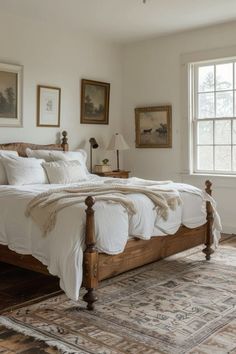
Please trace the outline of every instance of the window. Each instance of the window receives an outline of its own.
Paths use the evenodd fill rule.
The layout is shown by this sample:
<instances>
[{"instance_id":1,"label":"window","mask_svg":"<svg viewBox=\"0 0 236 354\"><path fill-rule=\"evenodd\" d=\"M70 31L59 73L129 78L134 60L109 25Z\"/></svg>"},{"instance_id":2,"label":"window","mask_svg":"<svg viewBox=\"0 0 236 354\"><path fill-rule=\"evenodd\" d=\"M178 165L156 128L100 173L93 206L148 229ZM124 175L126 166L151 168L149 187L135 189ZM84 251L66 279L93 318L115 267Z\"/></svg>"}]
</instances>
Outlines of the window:
<instances>
[{"instance_id":1,"label":"window","mask_svg":"<svg viewBox=\"0 0 236 354\"><path fill-rule=\"evenodd\" d=\"M191 102L190 106L192 127L191 131L192 135L192 169L194 173L236 174L236 59L229 60L195 63L190 65L191 71L190 75L191 89Z\"/></svg>"}]
</instances>

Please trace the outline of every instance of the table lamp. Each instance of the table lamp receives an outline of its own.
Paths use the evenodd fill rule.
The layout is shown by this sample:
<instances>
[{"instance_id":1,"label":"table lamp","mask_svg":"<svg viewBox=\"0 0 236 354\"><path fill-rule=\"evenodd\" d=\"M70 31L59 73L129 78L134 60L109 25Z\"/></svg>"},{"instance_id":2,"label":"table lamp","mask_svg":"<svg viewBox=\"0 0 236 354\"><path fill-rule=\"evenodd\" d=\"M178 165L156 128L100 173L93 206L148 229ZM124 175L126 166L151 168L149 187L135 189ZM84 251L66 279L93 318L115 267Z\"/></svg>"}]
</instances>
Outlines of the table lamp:
<instances>
[{"instance_id":1,"label":"table lamp","mask_svg":"<svg viewBox=\"0 0 236 354\"><path fill-rule=\"evenodd\" d=\"M124 138L121 133L117 133L113 135L107 148L107 150L116 150L117 154L117 170L115 171L120 171L119 166L119 151L121 150L125 150L129 149L129 145L126 142Z\"/></svg>"}]
</instances>

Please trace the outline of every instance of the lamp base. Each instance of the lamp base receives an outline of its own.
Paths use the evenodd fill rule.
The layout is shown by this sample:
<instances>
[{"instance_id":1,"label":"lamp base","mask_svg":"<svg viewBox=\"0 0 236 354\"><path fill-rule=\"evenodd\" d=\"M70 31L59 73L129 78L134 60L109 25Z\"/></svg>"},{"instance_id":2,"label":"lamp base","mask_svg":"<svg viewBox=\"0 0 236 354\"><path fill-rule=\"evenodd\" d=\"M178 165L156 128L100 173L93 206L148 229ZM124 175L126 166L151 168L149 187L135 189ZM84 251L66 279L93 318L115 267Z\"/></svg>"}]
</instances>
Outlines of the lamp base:
<instances>
[{"instance_id":1,"label":"lamp base","mask_svg":"<svg viewBox=\"0 0 236 354\"><path fill-rule=\"evenodd\" d=\"M112 172L120 172L120 169L115 169L117 170L113 170Z\"/></svg>"}]
</instances>

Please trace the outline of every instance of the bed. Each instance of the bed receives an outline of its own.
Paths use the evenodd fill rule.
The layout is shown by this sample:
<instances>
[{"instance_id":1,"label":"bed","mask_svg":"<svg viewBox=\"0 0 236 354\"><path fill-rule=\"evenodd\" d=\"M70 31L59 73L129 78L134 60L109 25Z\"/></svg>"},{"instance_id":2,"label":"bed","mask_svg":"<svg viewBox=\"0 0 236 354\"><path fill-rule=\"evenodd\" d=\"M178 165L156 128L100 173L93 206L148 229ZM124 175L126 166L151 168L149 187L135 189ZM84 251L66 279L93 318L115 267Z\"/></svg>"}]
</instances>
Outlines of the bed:
<instances>
[{"instance_id":1,"label":"bed","mask_svg":"<svg viewBox=\"0 0 236 354\"><path fill-rule=\"evenodd\" d=\"M89 195L85 200L86 208L79 212L84 212L84 229L83 268L82 284L86 289L86 293L83 298L87 305L88 310L94 310L94 304L97 300L96 290L100 281L141 266L158 260L202 244L206 246L203 249L206 260L210 260L213 250L212 246L213 242L213 234L212 230L214 218L213 217L213 208L210 200L206 201L206 216L205 220L201 221L197 227L187 227L183 225L173 234L161 236L161 232L157 237L153 236L148 240L139 238L134 236L126 241L125 245L121 251L108 254L102 251L96 242L95 217L96 204L93 196ZM54 271L49 271L46 263L39 257L35 257L20 251L15 252L14 247L11 247L0 240L0 261L45 274L59 275ZM68 142L67 133L63 131L62 144L39 145L24 143L0 144L0 150L14 150L18 152L20 156L26 157L25 149L29 147L34 150L42 149L45 150L51 150L68 151L69 147ZM205 190L207 194L211 196L212 192L212 185L210 181L206 181ZM68 228L63 230L65 238L73 232ZM103 230L106 230L106 222L103 220ZM28 193L27 188L20 192ZM111 226L107 225L107 229L110 230ZM6 191L11 191L10 186ZM72 277L72 282L77 280ZM63 224L57 226L63 228ZM113 233L109 230L111 237ZM45 247L49 247L47 243Z\"/></svg>"}]
</instances>

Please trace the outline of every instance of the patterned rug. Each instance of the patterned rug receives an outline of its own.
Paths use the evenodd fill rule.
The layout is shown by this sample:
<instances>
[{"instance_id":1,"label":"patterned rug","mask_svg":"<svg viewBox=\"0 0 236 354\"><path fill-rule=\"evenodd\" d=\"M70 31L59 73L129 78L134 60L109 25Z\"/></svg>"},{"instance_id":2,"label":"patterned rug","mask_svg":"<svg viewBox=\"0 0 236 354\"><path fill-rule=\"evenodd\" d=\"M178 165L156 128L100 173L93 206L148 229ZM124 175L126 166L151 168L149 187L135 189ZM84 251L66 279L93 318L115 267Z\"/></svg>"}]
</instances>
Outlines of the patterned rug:
<instances>
[{"instance_id":1,"label":"patterned rug","mask_svg":"<svg viewBox=\"0 0 236 354\"><path fill-rule=\"evenodd\" d=\"M236 354L236 237L222 244L209 262L204 261L199 248L192 251L188 251L159 262L132 271L102 283L98 292L100 300L96 305L96 312L87 311L82 301L78 303L71 301L64 295L60 295L36 304L17 309L0 317L0 353L59 353L100 354L209 354ZM27 349L27 345L32 344L32 337L38 340L38 350ZM13 336L14 341L8 340Z\"/></svg>"}]
</instances>

